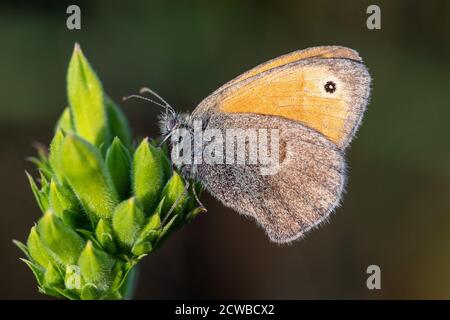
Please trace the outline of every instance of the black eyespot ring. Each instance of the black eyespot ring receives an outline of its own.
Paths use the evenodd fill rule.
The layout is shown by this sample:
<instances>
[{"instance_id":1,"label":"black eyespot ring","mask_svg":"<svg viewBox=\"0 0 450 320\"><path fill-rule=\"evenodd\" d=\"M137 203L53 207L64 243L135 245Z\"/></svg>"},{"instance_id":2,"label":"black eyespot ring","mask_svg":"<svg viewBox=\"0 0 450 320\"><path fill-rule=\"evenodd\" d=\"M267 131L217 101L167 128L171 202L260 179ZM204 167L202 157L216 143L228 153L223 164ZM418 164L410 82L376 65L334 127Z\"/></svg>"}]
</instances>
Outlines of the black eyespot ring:
<instances>
[{"instance_id":1,"label":"black eyespot ring","mask_svg":"<svg viewBox=\"0 0 450 320\"><path fill-rule=\"evenodd\" d=\"M336 83L332 81L328 81L324 86L325 91L330 94L335 92L337 88L337 87Z\"/></svg>"}]
</instances>

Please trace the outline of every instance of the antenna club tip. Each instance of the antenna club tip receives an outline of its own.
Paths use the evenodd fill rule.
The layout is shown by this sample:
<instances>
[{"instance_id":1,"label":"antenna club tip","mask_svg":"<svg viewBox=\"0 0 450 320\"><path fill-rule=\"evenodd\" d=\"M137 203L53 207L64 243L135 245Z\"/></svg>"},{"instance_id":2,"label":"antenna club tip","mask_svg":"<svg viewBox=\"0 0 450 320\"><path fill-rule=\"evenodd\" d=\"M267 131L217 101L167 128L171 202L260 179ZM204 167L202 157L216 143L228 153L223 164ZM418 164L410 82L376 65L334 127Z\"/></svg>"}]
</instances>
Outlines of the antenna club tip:
<instances>
[{"instance_id":1,"label":"antenna club tip","mask_svg":"<svg viewBox=\"0 0 450 320\"><path fill-rule=\"evenodd\" d=\"M150 92L151 90L147 87L142 87L139 91L140 94L147 93L145 92Z\"/></svg>"}]
</instances>

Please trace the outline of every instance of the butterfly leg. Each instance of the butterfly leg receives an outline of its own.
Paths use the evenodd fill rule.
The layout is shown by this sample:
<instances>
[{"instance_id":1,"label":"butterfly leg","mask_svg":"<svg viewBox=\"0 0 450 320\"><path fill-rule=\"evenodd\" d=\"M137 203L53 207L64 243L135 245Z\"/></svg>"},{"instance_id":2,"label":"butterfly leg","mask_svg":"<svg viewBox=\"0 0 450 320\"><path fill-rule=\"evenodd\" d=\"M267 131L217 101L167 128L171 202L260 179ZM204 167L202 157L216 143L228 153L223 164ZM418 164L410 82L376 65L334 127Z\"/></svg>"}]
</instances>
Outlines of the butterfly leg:
<instances>
[{"instance_id":1,"label":"butterfly leg","mask_svg":"<svg viewBox=\"0 0 450 320\"><path fill-rule=\"evenodd\" d=\"M195 188L195 183L193 183L191 184L192 190L192 192L196 201L201 209L205 212L207 212L207 210L205 206L203 204L199 199L198 195Z\"/></svg>"}]
</instances>

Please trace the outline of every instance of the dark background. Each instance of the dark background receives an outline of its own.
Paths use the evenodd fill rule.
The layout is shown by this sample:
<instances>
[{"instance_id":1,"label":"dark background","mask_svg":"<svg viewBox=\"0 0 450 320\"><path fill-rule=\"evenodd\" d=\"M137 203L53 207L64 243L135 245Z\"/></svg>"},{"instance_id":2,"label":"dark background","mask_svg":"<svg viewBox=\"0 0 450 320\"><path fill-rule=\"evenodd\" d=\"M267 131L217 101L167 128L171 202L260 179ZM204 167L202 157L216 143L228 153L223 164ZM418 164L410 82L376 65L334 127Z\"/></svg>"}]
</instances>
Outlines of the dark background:
<instances>
[{"instance_id":1,"label":"dark background","mask_svg":"<svg viewBox=\"0 0 450 320\"><path fill-rule=\"evenodd\" d=\"M38 141L48 144L57 118L66 105L65 82L66 69L74 44L77 40L102 80L107 93L119 102L122 96L136 92L141 86L149 86L160 93L179 110L192 110L199 101L220 85L254 65L287 52L311 46L330 44L344 45L359 50L373 77L373 96L359 134L348 153L350 172L346 200L327 224L296 243L286 246L273 245L254 223L224 208L208 196L202 197L210 211L176 234L159 250L143 261L136 298L253 298L257 299L340 298L450 298L450 93L450 2L446 1L307 1L236 1L214 1L156 3L152 1L78 1L82 11L82 31L69 31L66 27L66 3L59 1L13 1L0 4L0 262L0 298L46 298L38 293L33 275L19 259L22 253L10 243L13 238L25 240L30 228L40 215L24 173L25 169L37 173L25 157L36 154L31 142ZM121 104L131 123L135 136L156 135L156 108L137 100ZM366 287L366 267L371 264L380 265L382 274L382 290L369 291ZM380 4L382 15L382 30L366 29L366 9L369 4Z\"/></svg>"}]
</instances>

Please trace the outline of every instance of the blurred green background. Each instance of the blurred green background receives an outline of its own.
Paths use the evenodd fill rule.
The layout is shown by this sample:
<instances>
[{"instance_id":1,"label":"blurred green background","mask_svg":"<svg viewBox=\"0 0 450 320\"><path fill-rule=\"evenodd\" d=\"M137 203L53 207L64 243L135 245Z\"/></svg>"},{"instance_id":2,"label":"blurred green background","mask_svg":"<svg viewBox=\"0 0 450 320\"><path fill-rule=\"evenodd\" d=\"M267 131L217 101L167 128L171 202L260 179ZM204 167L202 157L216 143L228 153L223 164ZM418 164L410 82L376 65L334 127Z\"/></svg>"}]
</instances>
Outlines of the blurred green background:
<instances>
[{"instance_id":1,"label":"blurred green background","mask_svg":"<svg viewBox=\"0 0 450 320\"><path fill-rule=\"evenodd\" d=\"M10 243L13 238L24 240L30 228L40 215L24 173L25 169L37 173L25 157L36 154L31 144L36 141L48 144L56 120L66 104L65 75L74 42L78 41L102 80L107 93L119 103L122 96L137 92L140 87L148 86L157 91L179 110L192 110L198 102L220 85L254 65L287 52L316 45L335 44L348 46L359 51L373 75L373 95L362 127L348 154L350 173L345 201L327 224L300 241L288 246L273 245L254 223L234 213L206 195L202 198L210 211L174 235L160 250L144 260L136 298L253 298L258 299L377 298L450 298L450 38L450 1L376 1L381 8L382 30L366 29L366 8L372 1L346 3L334 1L220 1L178 2L129 1L125 2L97 1L70 1L16 1L0 3L0 146L0 196L0 298L46 298L38 293L33 275L19 259L22 253ZM157 136L156 119L158 108L139 101L121 103L136 136ZM82 12L82 30L70 32L66 27L66 6L71 3L80 4ZM366 287L366 267L374 263L382 267L381 290L370 291Z\"/></svg>"}]
</instances>

